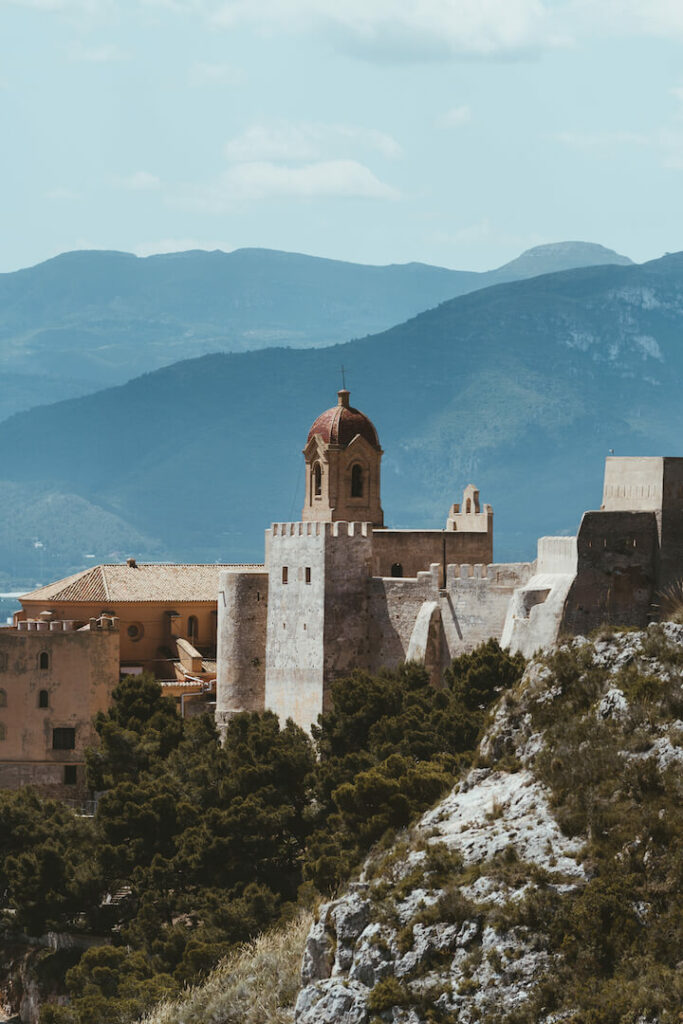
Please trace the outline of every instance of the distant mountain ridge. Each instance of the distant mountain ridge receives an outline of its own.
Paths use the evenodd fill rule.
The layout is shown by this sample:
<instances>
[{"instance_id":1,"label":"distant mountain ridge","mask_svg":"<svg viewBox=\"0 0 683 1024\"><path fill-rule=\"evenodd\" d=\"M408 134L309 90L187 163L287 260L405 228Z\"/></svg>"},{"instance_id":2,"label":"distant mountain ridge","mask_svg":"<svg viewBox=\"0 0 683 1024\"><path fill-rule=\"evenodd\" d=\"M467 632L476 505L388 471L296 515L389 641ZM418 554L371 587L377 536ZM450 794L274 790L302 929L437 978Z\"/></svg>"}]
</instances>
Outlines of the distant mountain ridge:
<instances>
[{"instance_id":1,"label":"distant mountain ridge","mask_svg":"<svg viewBox=\"0 0 683 1024\"><path fill-rule=\"evenodd\" d=\"M0 275L0 371L15 382L0 393L0 419L25 408L91 392L182 359L218 351L245 351L278 345L308 347L335 344L382 331L448 299L498 282L580 265L630 262L602 246L573 242L535 248L500 269L485 273L449 270L418 263L380 267L261 249L241 249L230 253L195 251L138 258L132 254L102 251L68 252L28 269Z\"/></svg>"},{"instance_id":2,"label":"distant mountain ridge","mask_svg":"<svg viewBox=\"0 0 683 1024\"><path fill-rule=\"evenodd\" d=\"M353 404L373 418L384 450L382 491L386 522L395 527L442 526L449 506L472 481L495 510L495 559L533 559L537 535L574 532L584 509L600 507L604 458L609 450L632 455L682 455L683 417L680 396L683 378L683 252L641 265L582 268L497 286L458 297L374 337L322 349L281 349L207 356L182 362L97 394L16 415L0 425L4 479L22 490L0 489L7 530L0 540L0 561L38 569L32 542L39 536L47 575L81 567L86 534L60 512L25 526L10 492L26 507L33 492L47 510L68 507L63 496L78 495L88 523L96 528L98 508L110 518L100 537L89 525L86 549L100 561L132 554L142 557L206 561L259 561L263 550L263 530L270 522L298 519L303 499L302 449L310 424L323 409L335 403L343 363ZM53 538L59 538L59 559L50 560Z\"/></svg>"}]
</instances>

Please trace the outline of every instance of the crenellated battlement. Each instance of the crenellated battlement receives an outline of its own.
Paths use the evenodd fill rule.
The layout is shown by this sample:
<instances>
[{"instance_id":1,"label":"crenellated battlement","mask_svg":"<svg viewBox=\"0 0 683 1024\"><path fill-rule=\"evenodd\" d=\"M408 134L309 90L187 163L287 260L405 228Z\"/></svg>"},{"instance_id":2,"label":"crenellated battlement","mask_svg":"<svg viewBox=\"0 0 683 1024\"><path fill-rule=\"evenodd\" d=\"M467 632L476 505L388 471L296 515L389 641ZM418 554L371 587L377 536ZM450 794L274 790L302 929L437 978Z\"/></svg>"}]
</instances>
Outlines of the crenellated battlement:
<instances>
[{"instance_id":1,"label":"crenellated battlement","mask_svg":"<svg viewBox=\"0 0 683 1024\"><path fill-rule=\"evenodd\" d=\"M492 563L488 564L474 563L448 564L446 573L447 585L453 585L459 581L478 580L507 585L512 582L520 576L527 575L535 569L535 563L526 562L522 563Z\"/></svg>"},{"instance_id":2,"label":"crenellated battlement","mask_svg":"<svg viewBox=\"0 0 683 1024\"><path fill-rule=\"evenodd\" d=\"M456 563L447 565L446 581L447 587L455 586L464 581L482 581L494 584L508 585L513 584L520 578L527 577L536 570L536 563L532 562L522 563ZM391 577L380 577L399 586L403 584L408 585L417 581L421 583L438 581L442 580L442 567L440 563L433 563L428 570L418 572L416 576L395 578Z\"/></svg>"},{"instance_id":3,"label":"crenellated battlement","mask_svg":"<svg viewBox=\"0 0 683 1024\"><path fill-rule=\"evenodd\" d=\"M17 632L57 633L81 631L85 628L93 632L102 631L119 631L119 617L103 615L99 617L92 617L86 621L80 620L65 620L48 617L43 617L36 619L18 619L13 630Z\"/></svg>"},{"instance_id":4,"label":"crenellated battlement","mask_svg":"<svg viewBox=\"0 0 683 1024\"><path fill-rule=\"evenodd\" d=\"M271 536L276 537L293 537L297 536L308 537L361 537L366 538L372 535L373 528L372 523L366 522L340 521L328 522L301 521L297 522L273 523L271 527Z\"/></svg>"}]
</instances>

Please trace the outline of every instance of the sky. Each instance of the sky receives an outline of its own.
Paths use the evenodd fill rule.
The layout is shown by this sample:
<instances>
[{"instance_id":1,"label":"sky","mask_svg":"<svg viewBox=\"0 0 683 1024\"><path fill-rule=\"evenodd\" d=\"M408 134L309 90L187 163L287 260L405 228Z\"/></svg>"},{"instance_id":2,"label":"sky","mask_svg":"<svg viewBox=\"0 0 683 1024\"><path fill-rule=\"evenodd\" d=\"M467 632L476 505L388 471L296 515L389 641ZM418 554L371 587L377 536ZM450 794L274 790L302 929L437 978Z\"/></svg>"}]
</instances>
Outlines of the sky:
<instances>
[{"instance_id":1,"label":"sky","mask_svg":"<svg viewBox=\"0 0 683 1024\"><path fill-rule=\"evenodd\" d=\"M493 269L533 245L564 240L598 241L640 262L683 248L683 0L0 0L1 272L13 271L75 248L118 249L144 256L158 252L258 246L373 264L419 261L465 270Z\"/></svg>"}]
</instances>

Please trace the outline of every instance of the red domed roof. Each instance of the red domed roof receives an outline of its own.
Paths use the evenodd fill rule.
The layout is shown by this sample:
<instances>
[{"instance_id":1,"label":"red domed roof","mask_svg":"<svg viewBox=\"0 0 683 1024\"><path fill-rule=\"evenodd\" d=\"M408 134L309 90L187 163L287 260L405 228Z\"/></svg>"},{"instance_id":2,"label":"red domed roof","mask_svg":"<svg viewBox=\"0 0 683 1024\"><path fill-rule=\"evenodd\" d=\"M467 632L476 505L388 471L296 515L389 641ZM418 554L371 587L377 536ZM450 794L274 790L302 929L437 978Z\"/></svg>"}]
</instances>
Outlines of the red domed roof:
<instances>
[{"instance_id":1,"label":"red domed roof","mask_svg":"<svg viewBox=\"0 0 683 1024\"><path fill-rule=\"evenodd\" d=\"M349 391L344 389L338 392L338 405L322 413L314 422L308 434L308 442L316 435L320 435L324 442L345 447L359 434L374 448L380 450L380 445L376 429L368 417L358 410L349 406Z\"/></svg>"}]
</instances>

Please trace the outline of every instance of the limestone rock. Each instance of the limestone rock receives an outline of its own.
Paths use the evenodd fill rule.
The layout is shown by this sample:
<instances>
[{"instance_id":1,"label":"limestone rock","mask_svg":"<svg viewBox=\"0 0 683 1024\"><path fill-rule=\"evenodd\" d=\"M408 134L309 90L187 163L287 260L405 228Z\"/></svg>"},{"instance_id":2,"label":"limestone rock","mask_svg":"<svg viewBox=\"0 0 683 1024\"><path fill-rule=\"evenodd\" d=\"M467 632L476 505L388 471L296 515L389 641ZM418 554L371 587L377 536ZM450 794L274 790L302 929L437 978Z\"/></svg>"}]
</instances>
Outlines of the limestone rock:
<instances>
[{"instance_id":1,"label":"limestone rock","mask_svg":"<svg viewBox=\"0 0 683 1024\"><path fill-rule=\"evenodd\" d=\"M301 973L302 984L307 985L314 981L330 977L334 960L334 943L332 937L329 933L323 920L319 920L312 926L306 941L303 957Z\"/></svg>"},{"instance_id":2,"label":"limestone rock","mask_svg":"<svg viewBox=\"0 0 683 1024\"><path fill-rule=\"evenodd\" d=\"M386 927L378 923L372 923L364 930L353 953L352 964L349 973L349 978L360 982L369 988L373 987L377 981L395 971L395 958L394 933Z\"/></svg>"},{"instance_id":3,"label":"limestone rock","mask_svg":"<svg viewBox=\"0 0 683 1024\"><path fill-rule=\"evenodd\" d=\"M300 991L295 1008L295 1024L364 1024L368 1019L366 1001L369 990L358 982L335 979L326 979L313 986L308 986Z\"/></svg>"},{"instance_id":4,"label":"limestone rock","mask_svg":"<svg viewBox=\"0 0 683 1024\"><path fill-rule=\"evenodd\" d=\"M629 709L628 702L623 692L618 687L611 687L599 702L597 712L599 717L603 719L609 719L622 720L628 717Z\"/></svg>"},{"instance_id":5,"label":"limestone rock","mask_svg":"<svg viewBox=\"0 0 683 1024\"><path fill-rule=\"evenodd\" d=\"M349 970L353 961L353 952L356 941L369 923L370 915L370 903L355 892L351 892L344 898L336 902L329 911L329 919L333 926L337 940L334 963L332 974L336 975Z\"/></svg>"}]
</instances>

